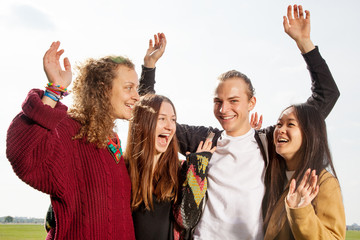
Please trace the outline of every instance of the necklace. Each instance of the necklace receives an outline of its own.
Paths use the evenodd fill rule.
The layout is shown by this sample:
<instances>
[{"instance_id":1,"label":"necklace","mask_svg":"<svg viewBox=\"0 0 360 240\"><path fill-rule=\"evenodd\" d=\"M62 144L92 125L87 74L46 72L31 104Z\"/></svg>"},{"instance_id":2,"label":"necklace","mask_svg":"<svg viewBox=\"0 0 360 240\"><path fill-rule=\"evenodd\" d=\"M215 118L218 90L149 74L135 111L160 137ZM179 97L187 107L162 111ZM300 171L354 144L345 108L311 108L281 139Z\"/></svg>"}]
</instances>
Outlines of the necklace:
<instances>
[{"instance_id":1,"label":"necklace","mask_svg":"<svg viewBox=\"0 0 360 240\"><path fill-rule=\"evenodd\" d=\"M107 147L109 151L114 158L116 163L118 164L123 158L123 154L121 146L121 143L119 138L117 134L115 132L116 139L116 143L110 138L108 138Z\"/></svg>"}]
</instances>

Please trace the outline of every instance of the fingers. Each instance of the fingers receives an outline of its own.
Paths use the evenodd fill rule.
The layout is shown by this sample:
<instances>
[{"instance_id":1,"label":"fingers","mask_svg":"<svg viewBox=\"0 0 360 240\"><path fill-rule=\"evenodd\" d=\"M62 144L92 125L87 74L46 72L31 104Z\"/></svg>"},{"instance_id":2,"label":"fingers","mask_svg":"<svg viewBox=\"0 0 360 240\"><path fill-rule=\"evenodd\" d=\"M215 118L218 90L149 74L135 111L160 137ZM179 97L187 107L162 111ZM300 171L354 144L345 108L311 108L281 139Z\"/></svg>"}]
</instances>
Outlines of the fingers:
<instances>
[{"instance_id":1,"label":"fingers","mask_svg":"<svg viewBox=\"0 0 360 240\"><path fill-rule=\"evenodd\" d=\"M45 64L45 62L48 62L53 60L57 61L61 58L60 57L64 52L64 50L62 49L58 51L57 51L60 45L60 42L58 41L54 42L53 42L50 47L45 54L43 59Z\"/></svg>"},{"instance_id":2,"label":"fingers","mask_svg":"<svg viewBox=\"0 0 360 240\"><path fill-rule=\"evenodd\" d=\"M59 60L61 56L64 52L64 50L63 49L59 50L57 53L56 51L55 57L56 61L60 61Z\"/></svg>"},{"instance_id":3,"label":"fingers","mask_svg":"<svg viewBox=\"0 0 360 240\"><path fill-rule=\"evenodd\" d=\"M304 18L303 9L301 5L299 5L298 8L299 18L303 19Z\"/></svg>"},{"instance_id":4,"label":"fingers","mask_svg":"<svg viewBox=\"0 0 360 240\"><path fill-rule=\"evenodd\" d=\"M149 41L149 49L153 47L153 43L151 38Z\"/></svg>"},{"instance_id":5,"label":"fingers","mask_svg":"<svg viewBox=\"0 0 360 240\"><path fill-rule=\"evenodd\" d=\"M290 4L287 9L287 18L290 19L288 20L293 19L292 11L292 7Z\"/></svg>"},{"instance_id":6,"label":"fingers","mask_svg":"<svg viewBox=\"0 0 360 240\"><path fill-rule=\"evenodd\" d=\"M295 192L296 186L296 180L294 179L292 179L290 183L289 190L289 195L293 194Z\"/></svg>"},{"instance_id":7,"label":"fingers","mask_svg":"<svg viewBox=\"0 0 360 240\"><path fill-rule=\"evenodd\" d=\"M312 192L316 189L317 185L317 181L318 177L316 174L316 170L313 170L311 174L309 186L310 187Z\"/></svg>"},{"instance_id":8,"label":"fingers","mask_svg":"<svg viewBox=\"0 0 360 240\"><path fill-rule=\"evenodd\" d=\"M298 187L298 190L301 191L305 186L307 184L310 173L310 167L305 173Z\"/></svg>"},{"instance_id":9,"label":"fingers","mask_svg":"<svg viewBox=\"0 0 360 240\"><path fill-rule=\"evenodd\" d=\"M203 148L203 141L199 141L201 142L199 144L196 152L201 152Z\"/></svg>"},{"instance_id":10,"label":"fingers","mask_svg":"<svg viewBox=\"0 0 360 240\"><path fill-rule=\"evenodd\" d=\"M296 3L293 7L293 15L294 19L298 19L299 17L298 5L297 7Z\"/></svg>"},{"instance_id":11,"label":"fingers","mask_svg":"<svg viewBox=\"0 0 360 240\"><path fill-rule=\"evenodd\" d=\"M64 58L64 67L67 72L69 72L70 71L71 73L71 65L69 60L66 56L66 58Z\"/></svg>"},{"instance_id":12,"label":"fingers","mask_svg":"<svg viewBox=\"0 0 360 240\"><path fill-rule=\"evenodd\" d=\"M306 10L305 11L305 19L309 20L310 18L310 11Z\"/></svg>"},{"instance_id":13,"label":"fingers","mask_svg":"<svg viewBox=\"0 0 360 240\"><path fill-rule=\"evenodd\" d=\"M161 33L160 38L161 39L160 42L161 42L160 47L163 49L165 49L167 42L166 38L164 33Z\"/></svg>"},{"instance_id":14,"label":"fingers","mask_svg":"<svg viewBox=\"0 0 360 240\"><path fill-rule=\"evenodd\" d=\"M203 141L200 142L196 152L209 152L214 153L216 149L216 147L211 148L212 146L212 139L208 138L207 138L204 143Z\"/></svg>"},{"instance_id":15,"label":"fingers","mask_svg":"<svg viewBox=\"0 0 360 240\"><path fill-rule=\"evenodd\" d=\"M256 111L255 114L254 121L255 125L256 125L258 121L258 115Z\"/></svg>"},{"instance_id":16,"label":"fingers","mask_svg":"<svg viewBox=\"0 0 360 240\"><path fill-rule=\"evenodd\" d=\"M310 196L313 200L317 195L319 191L319 186L317 185L316 187L310 195Z\"/></svg>"},{"instance_id":17,"label":"fingers","mask_svg":"<svg viewBox=\"0 0 360 240\"><path fill-rule=\"evenodd\" d=\"M288 32L289 28L290 28L288 20L289 19L285 16L283 16L283 21L284 31L287 32Z\"/></svg>"},{"instance_id":18,"label":"fingers","mask_svg":"<svg viewBox=\"0 0 360 240\"><path fill-rule=\"evenodd\" d=\"M251 128L255 128L257 124L258 119L258 115L257 112L251 114L250 125L253 127Z\"/></svg>"},{"instance_id":19,"label":"fingers","mask_svg":"<svg viewBox=\"0 0 360 240\"><path fill-rule=\"evenodd\" d=\"M258 123L258 127L261 128L263 121L263 115L260 115L260 118Z\"/></svg>"},{"instance_id":20,"label":"fingers","mask_svg":"<svg viewBox=\"0 0 360 240\"><path fill-rule=\"evenodd\" d=\"M156 33L154 36L154 45L155 47L159 45L159 39Z\"/></svg>"}]
</instances>

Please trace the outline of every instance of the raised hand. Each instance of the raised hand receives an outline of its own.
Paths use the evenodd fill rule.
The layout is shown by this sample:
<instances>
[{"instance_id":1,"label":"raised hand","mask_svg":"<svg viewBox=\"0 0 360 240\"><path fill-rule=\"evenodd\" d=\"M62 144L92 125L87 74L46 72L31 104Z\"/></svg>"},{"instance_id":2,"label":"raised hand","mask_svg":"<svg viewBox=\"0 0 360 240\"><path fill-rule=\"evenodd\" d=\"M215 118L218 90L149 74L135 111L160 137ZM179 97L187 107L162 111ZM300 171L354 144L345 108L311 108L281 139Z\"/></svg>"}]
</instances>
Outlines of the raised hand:
<instances>
[{"instance_id":1,"label":"raised hand","mask_svg":"<svg viewBox=\"0 0 360 240\"><path fill-rule=\"evenodd\" d=\"M207 138L204 143L203 141L200 142L196 151L196 153L205 152L211 152L213 155L214 151L215 153L216 147L215 145L212 149L212 138ZM190 152L186 152L186 155L190 154Z\"/></svg>"},{"instance_id":2,"label":"raised hand","mask_svg":"<svg viewBox=\"0 0 360 240\"><path fill-rule=\"evenodd\" d=\"M204 143L203 141L200 142L196 152L198 153L201 152L209 152L214 153L216 149L216 147L211 148L212 146L212 138L207 138Z\"/></svg>"},{"instance_id":3,"label":"raised hand","mask_svg":"<svg viewBox=\"0 0 360 240\"><path fill-rule=\"evenodd\" d=\"M60 43L58 40L57 42L53 42L50 47L45 54L43 58L43 64L44 70L49 82L52 83L56 85L60 85L66 88L71 84L72 78L71 65L68 59L69 58L64 58L64 66L65 70L63 70L60 64L59 60L61 55L63 54L64 50L62 49L58 51L59 45L60 47Z\"/></svg>"},{"instance_id":4,"label":"raised hand","mask_svg":"<svg viewBox=\"0 0 360 240\"><path fill-rule=\"evenodd\" d=\"M150 68L155 68L156 63L161 57L165 51L166 45L166 38L164 33L159 33L154 35L154 44L152 39L149 40L149 47L144 58L144 66Z\"/></svg>"},{"instance_id":5,"label":"raised hand","mask_svg":"<svg viewBox=\"0 0 360 240\"><path fill-rule=\"evenodd\" d=\"M257 130L261 129L263 120L263 116L261 114L259 119L258 120L258 116L257 112L254 113L252 113L251 116L250 123L251 127Z\"/></svg>"},{"instance_id":6,"label":"raised hand","mask_svg":"<svg viewBox=\"0 0 360 240\"><path fill-rule=\"evenodd\" d=\"M285 15L283 18L283 24L285 32L293 39L295 40L298 46L302 53L306 53L310 51L315 48L314 44L311 42L310 35L310 13L307 9L305 12L305 16L302 6L300 4L299 6L295 5L293 7L293 12L290 4L287 9L287 18Z\"/></svg>"},{"instance_id":7,"label":"raised hand","mask_svg":"<svg viewBox=\"0 0 360 240\"><path fill-rule=\"evenodd\" d=\"M311 201L315 198L319 191L319 187L317 184L317 177L315 169L311 173L311 170L312 169L308 169L305 173L298 187L296 189L296 181L297 180L293 179L292 180L289 187L289 191L287 197L286 196L286 201L289 207L294 208L299 208L304 207L311 203ZM310 171L311 175L310 177Z\"/></svg>"}]
</instances>

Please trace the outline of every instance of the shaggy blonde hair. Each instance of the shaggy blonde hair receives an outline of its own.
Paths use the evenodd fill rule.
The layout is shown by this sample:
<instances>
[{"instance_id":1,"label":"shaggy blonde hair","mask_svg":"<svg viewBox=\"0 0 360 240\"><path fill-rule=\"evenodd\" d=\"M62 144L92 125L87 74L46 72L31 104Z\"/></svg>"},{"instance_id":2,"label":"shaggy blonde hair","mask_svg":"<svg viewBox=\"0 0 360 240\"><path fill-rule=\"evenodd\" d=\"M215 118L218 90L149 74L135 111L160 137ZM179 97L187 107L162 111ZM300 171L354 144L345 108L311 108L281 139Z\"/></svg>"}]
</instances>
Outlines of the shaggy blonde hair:
<instances>
[{"instance_id":1,"label":"shaggy blonde hair","mask_svg":"<svg viewBox=\"0 0 360 240\"><path fill-rule=\"evenodd\" d=\"M109 56L98 59L89 59L85 62L77 67L78 75L74 81L72 90L74 103L72 107L69 111L69 115L74 119L81 123L80 131L74 136L74 139L83 139L90 143L94 143L100 148L106 147L108 138L113 136L113 129L115 125L113 114L114 110L110 101L112 93L113 79L117 78L117 70L120 66L124 66L130 69L134 69L134 64L127 58L119 56Z\"/></svg>"}]
</instances>

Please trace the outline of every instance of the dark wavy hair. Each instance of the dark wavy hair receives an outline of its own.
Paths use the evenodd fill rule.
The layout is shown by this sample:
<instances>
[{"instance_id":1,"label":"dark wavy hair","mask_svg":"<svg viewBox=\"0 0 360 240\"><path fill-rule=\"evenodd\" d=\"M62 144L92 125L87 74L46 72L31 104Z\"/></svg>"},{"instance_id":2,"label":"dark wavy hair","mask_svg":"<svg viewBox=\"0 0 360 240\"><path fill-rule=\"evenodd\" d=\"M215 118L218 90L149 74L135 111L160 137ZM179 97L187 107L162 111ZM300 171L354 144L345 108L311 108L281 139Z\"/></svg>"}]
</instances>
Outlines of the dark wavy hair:
<instances>
[{"instance_id":1,"label":"dark wavy hair","mask_svg":"<svg viewBox=\"0 0 360 240\"><path fill-rule=\"evenodd\" d=\"M174 135L166 151L160 157L153 172L154 157L156 153L155 143L156 139L155 132L160 108L163 102L167 102L171 104L175 112L174 104L167 98L161 95L147 94L141 98L140 102L137 103L133 112L133 117L130 122L126 150L124 156L125 162L127 166L131 181L132 187L132 192L131 207L133 211L141 205L139 204L144 204L146 209L153 209L153 194L161 201L176 201L178 196L179 180L178 182L180 164L178 156L178 145L176 135Z\"/></svg>"},{"instance_id":2,"label":"dark wavy hair","mask_svg":"<svg viewBox=\"0 0 360 240\"><path fill-rule=\"evenodd\" d=\"M294 157L299 161L293 177L298 183L300 182L308 168L315 170L318 175L325 169L329 170L335 178L337 178L328 144L326 125L324 118L321 114L320 111L313 106L308 104L299 104L297 105L292 105L285 109L293 108L294 112L299 124L300 129L302 133L302 143L300 148ZM272 143L269 152L269 165L266 171L265 178L265 182L266 190L263 203L264 229L266 229L276 203L283 193L288 191L288 187L284 189L285 184L287 183L286 172L286 166L285 159L276 153L274 144Z\"/></svg>"},{"instance_id":3,"label":"dark wavy hair","mask_svg":"<svg viewBox=\"0 0 360 240\"><path fill-rule=\"evenodd\" d=\"M73 90L72 90L74 102L72 107L69 111L69 115L76 120L80 122L81 126L78 134L73 137L76 139L80 139L85 138L88 142L96 144L100 148L106 147L108 137L112 136L115 123L113 117L113 108L110 102L112 90L113 81L117 76L117 71L119 67L126 67L130 69L134 69L134 64L127 58L119 56L108 56L98 59L89 59L81 65L77 66L78 74L73 84Z\"/></svg>"}]
</instances>

